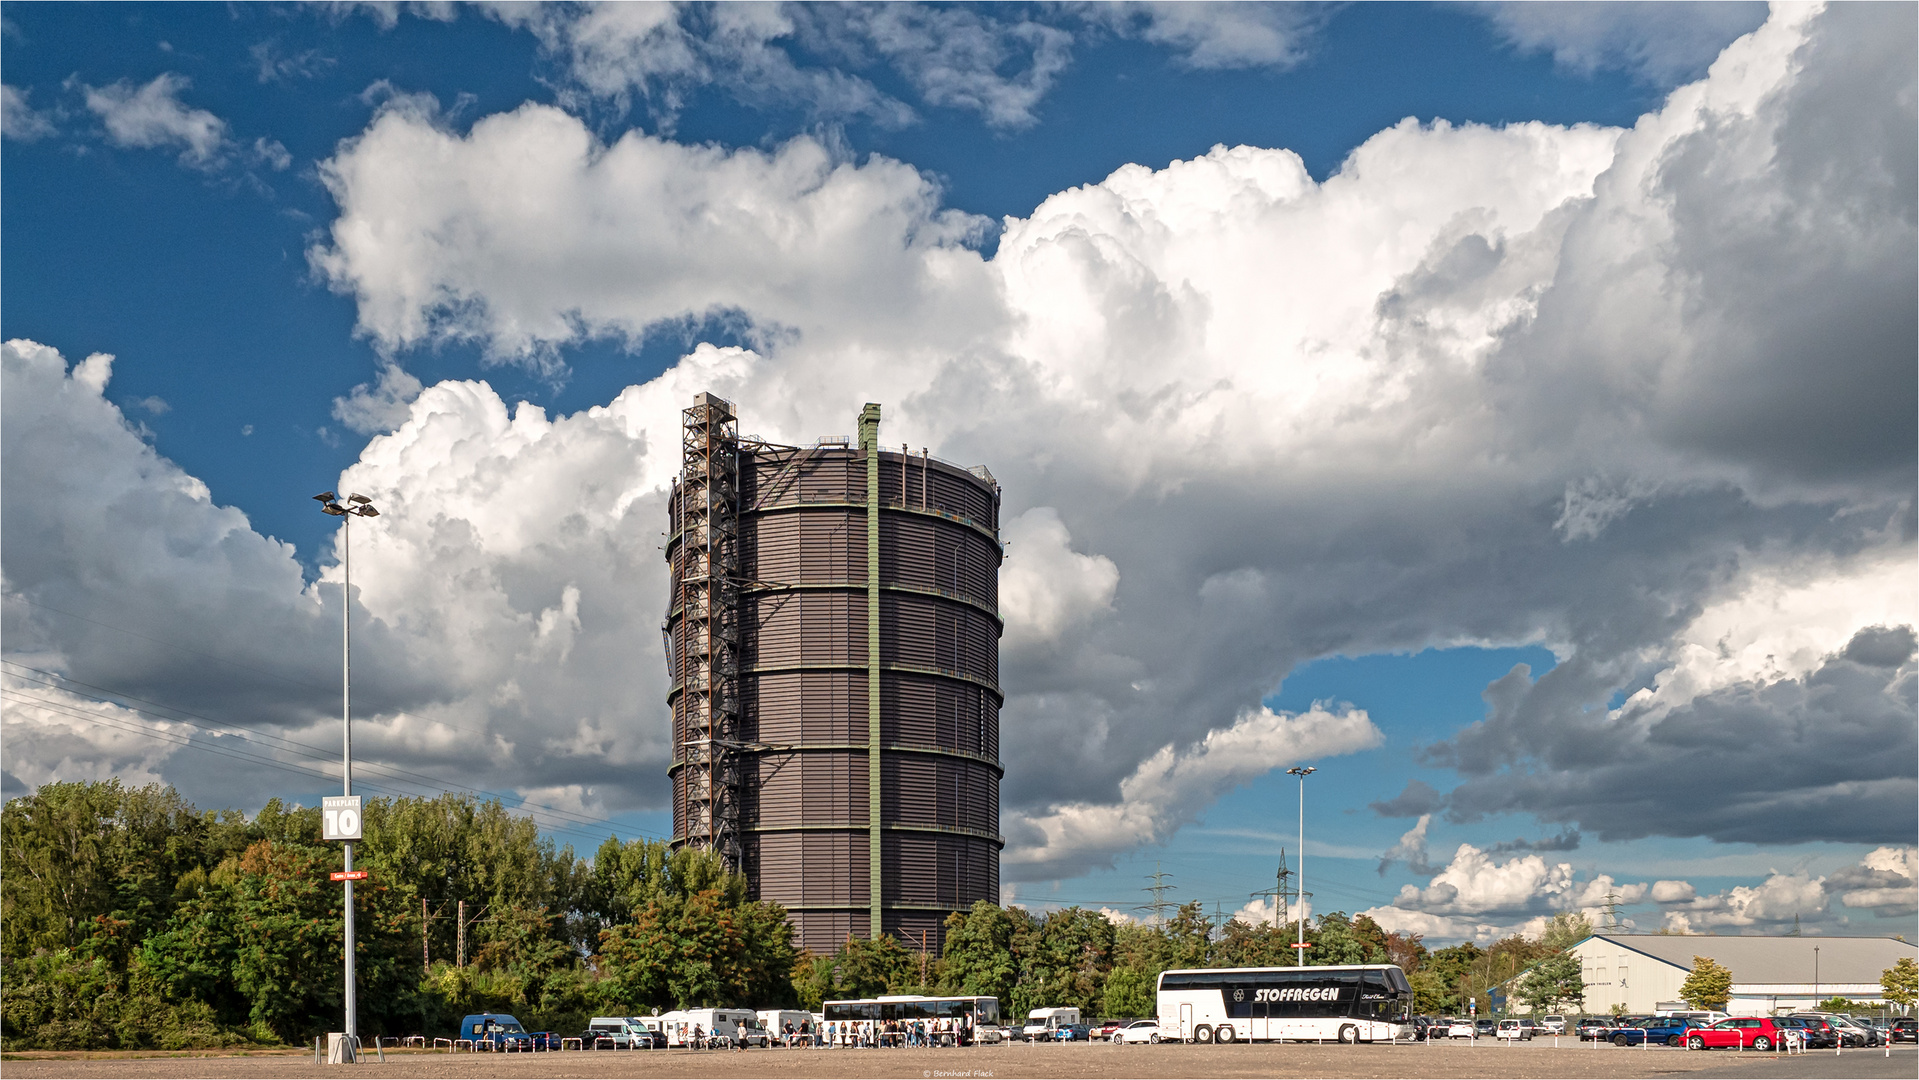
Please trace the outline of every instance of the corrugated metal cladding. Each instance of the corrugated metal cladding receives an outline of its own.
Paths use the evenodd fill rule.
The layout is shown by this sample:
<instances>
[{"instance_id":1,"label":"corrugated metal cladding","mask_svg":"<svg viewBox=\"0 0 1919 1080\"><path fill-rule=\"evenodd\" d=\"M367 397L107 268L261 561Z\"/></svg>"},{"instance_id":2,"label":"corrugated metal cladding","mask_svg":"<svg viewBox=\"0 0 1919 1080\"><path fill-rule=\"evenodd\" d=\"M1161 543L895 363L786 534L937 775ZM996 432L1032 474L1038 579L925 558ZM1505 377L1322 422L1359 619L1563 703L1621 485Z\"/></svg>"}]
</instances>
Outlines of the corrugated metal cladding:
<instances>
[{"instance_id":1,"label":"corrugated metal cladding","mask_svg":"<svg viewBox=\"0 0 1919 1080\"><path fill-rule=\"evenodd\" d=\"M998 485L988 476L900 450L878 452L878 575L869 578L868 454L852 446L784 447L742 440L738 461L741 660L739 684L743 865L757 896L787 906L804 948L829 953L849 937L873 934L870 688L878 674L880 926L910 948L941 948L945 915L999 895L999 740ZM869 666L869 595L878 595L878 673ZM685 793L675 790L675 836L684 840ZM676 609L668 619L668 652L674 655L682 614ZM684 698L675 669L676 732ZM668 560L680 531L675 510Z\"/></svg>"}]
</instances>

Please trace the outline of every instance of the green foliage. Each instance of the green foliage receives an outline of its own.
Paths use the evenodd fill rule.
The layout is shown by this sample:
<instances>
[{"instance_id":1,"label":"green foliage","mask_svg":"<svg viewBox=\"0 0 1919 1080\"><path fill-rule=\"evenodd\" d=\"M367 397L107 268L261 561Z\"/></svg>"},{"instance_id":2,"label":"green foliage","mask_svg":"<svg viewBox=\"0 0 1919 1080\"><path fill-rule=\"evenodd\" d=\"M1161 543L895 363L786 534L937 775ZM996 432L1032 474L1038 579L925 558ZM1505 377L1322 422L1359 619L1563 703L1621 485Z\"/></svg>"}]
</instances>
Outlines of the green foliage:
<instances>
[{"instance_id":1,"label":"green foliage","mask_svg":"<svg viewBox=\"0 0 1919 1080\"><path fill-rule=\"evenodd\" d=\"M1880 981L1886 1001L1895 1004L1903 1010L1910 1010L1919 998L1919 965L1912 957L1902 957L1892 967L1883 971Z\"/></svg>"},{"instance_id":2,"label":"green foliage","mask_svg":"<svg viewBox=\"0 0 1919 1080\"><path fill-rule=\"evenodd\" d=\"M1733 979L1730 971L1709 957L1694 956L1692 970L1680 988L1680 997L1694 1009L1707 1010L1723 1010L1730 997Z\"/></svg>"},{"instance_id":3,"label":"green foliage","mask_svg":"<svg viewBox=\"0 0 1919 1080\"><path fill-rule=\"evenodd\" d=\"M1019 927L1017 916L1026 917L1023 908L1010 912L981 899L964 915L956 913L947 917L943 964L942 990L946 993L964 995L990 995L1010 1004L1018 975L1011 944Z\"/></svg>"},{"instance_id":4,"label":"green foliage","mask_svg":"<svg viewBox=\"0 0 1919 1080\"><path fill-rule=\"evenodd\" d=\"M1542 948L1555 953L1564 952L1591 935L1593 929L1590 921L1585 915L1578 913L1561 912L1554 915L1541 935L1539 943Z\"/></svg>"},{"instance_id":5,"label":"green foliage","mask_svg":"<svg viewBox=\"0 0 1919 1080\"><path fill-rule=\"evenodd\" d=\"M1868 1011L1868 1007L1861 1002L1857 1002L1842 996L1833 996L1818 1003L1815 1011L1837 1013L1850 1015L1856 1012Z\"/></svg>"},{"instance_id":6,"label":"green foliage","mask_svg":"<svg viewBox=\"0 0 1919 1080\"><path fill-rule=\"evenodd\" d=\"M1562 1004L1583 1007L1585 989L1580 958L1575 952L1561 952L1537 963L1514 985L1514 997L1537 1011L1550 1012Z\"/></svg>"}]
</instances>

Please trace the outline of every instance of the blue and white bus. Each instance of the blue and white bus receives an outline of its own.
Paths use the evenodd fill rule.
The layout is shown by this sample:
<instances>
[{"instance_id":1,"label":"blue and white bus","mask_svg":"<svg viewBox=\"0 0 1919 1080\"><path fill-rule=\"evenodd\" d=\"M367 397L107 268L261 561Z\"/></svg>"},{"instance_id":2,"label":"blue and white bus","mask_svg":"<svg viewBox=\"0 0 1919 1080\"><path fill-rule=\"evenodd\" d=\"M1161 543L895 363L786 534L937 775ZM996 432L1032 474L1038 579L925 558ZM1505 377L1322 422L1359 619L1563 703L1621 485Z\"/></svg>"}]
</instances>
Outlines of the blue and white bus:
<instances>
[{"instance_id":1,"label":"blue and white bus","mask_svg":"<svg viewBox=\"0 0 1919 1080\"><path fill-rule=\"evenodd\" d=\"M1409 1017L1412 989L1403 971L1394 965L1325 966L1167 970L1159 976L1157 999L1160 1036L1201 1043L1231 1043L1241 1041L1335 1041L1345 1043L1386 1041L1413 1035Z\"/></svg>"}]
</instances>

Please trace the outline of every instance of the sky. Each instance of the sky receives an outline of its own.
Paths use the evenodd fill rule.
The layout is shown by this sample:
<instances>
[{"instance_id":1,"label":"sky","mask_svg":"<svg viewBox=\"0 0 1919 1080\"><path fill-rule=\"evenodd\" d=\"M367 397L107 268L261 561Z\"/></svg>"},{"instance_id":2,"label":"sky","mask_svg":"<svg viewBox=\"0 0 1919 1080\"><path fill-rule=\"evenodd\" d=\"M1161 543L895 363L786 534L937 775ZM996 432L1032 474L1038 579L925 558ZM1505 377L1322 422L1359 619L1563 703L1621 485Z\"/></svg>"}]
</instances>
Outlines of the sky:
<instances>
[{"instance_id":1,"label":"sky","mask_svg":"<svg viewBox=\"0 0 1919 1080\"><path fill-rule=\"evenodd\" d=\"M738 402L743 430L788 443L851 432L862 402L885 405L883 437L992 470L1003 486L1003 900L1041 908L1078 903L1137 919L1153 873L1209 911L1268 919L1277 860L1298 868L1303 795L1307 910L1361 912L1437 944L1533 931L1561 910L1641 931L1914 935L1919 898L1919 591L1915 16L1912 5L235 5L0 4L0 339L1 792L87 778L172 783L202 808L314 800L338 784L342 533L309 496L363 491L383 513L353 526L355 786L369 795L465 790L521 808L574 848L669 832L661 542L681 408L701 390Z\"/></svg>"}]
</instances>

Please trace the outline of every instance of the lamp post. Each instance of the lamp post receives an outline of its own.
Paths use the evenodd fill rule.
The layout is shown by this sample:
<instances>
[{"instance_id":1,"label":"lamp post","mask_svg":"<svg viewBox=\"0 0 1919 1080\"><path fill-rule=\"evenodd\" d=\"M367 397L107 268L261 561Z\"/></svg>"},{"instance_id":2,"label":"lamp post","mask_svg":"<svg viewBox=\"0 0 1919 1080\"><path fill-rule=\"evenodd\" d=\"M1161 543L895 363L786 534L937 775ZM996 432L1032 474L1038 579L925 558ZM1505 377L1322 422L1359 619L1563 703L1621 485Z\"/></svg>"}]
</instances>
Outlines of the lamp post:
<instances>
[{"instance_id":1,"label":"lamp post","mask_svg":"<svg viewBox=\"0 0 1919 1080\"><path fill-rule=\"evenodd\" d=\"M1299 777L1299 850L1298 886L1299 908L1297 913L1298 937L1296 962L1303 967L1306 944L1304 942L1304 902L1307 894L1304 888L1304 834L1303 787L1305 777L1316 771L1314 766L1300 766L1288 769L1288 774Z\"/></svg>"},{"instance_id":2,"label":"lamp post","mask_svg":"<svg viewBox=\"0 0 1919 1080\"><path fill-rule=\"evenodd\" d=\"M344 532L342 545L343 599L343 796L352 797L350 701L350 528L353 517L376 517L379 513L367 497L356 493L348 496L343 504L331 490L315 496L325 514L342 518ZM349 839L344 842L344 870L349 876L344 878L344 991L345 1033L350 1047L357 1036L356 979L355 972L355 916L353 866L353 842ZM359 834L356 826L351 835Z\"/></svg>"},{"instance_id":3,"label":"lamp post","mask_svg":"<svg viewBox=\"0 0 1919 1080\"><path fill-rule=\"evenodd\" d=\"M1814 999L1813 1008L1818 1009L1820 1000L1819 995L1819 957L1820 947L1816 944L1813 948L1815 962Z\"/></svg>"}]
</instances>

